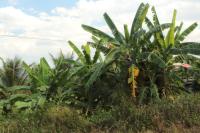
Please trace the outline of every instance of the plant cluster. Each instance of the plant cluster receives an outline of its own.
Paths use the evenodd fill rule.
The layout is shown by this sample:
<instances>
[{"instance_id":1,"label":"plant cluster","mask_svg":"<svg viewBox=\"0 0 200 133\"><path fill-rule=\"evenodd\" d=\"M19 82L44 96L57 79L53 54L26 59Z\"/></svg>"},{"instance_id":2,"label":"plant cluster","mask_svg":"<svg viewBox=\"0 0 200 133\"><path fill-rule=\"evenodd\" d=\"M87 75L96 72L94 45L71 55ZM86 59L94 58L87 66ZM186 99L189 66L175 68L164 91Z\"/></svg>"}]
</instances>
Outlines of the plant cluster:
<instances>
[{"instance_id":1,"label":"plant cluster","mask_svg":"<svg viewBox=\"0 0 200 133\"><path fill-rule=\"evenodd\" d=\"M57 57L52 56L53 66L51 66L45 58L41 58L39 64L28 64L17 58L13 60L9 59L5 61L1 58L3 65L0 71L0 107L2 114L6 114L24 111L27 112L33 112L44 108L46 104L51 103L57 105L61 105L74 108L80 114L84 114L90 116L96 113L98 115L92 116L90 120L97 124L102 122L109 123L114 119L111 115L113 107L119 106L120 101L127 98L131 101L135 108L142 104L149 104L157 102L164 98L174 99L177 94L185 93L189 92L184 87L186 77L184 74L185 70L181 68L177 70L173 63L188 63L193 67L188 72L189 78L194 79L194 87L197 91L199 88L200 71L199 66L200 62L197 56L200 55L200 44L196 42L184 42L185 38L197 27L197 23L194 23L187 28L183 30L183 23L176 25L176 19L177 11L174 10L171 23L160 23L155 8L151 7L152 15L152 19L147 16L150 7L149 4L142 3L139 7L133 20L132 26L130 28L125 24L123 33L119 31L114 23L107 13L104 14L104 18L111 31L112 35L87 25L82 25L83 29L92 34L92 41L88 42L79 49L72 41L68 41L69 45L73 50L77 58L74 58L72 55L66 56L62 53ZM64 116L68 113L62 112ZM125 114L115 114L120 116ZM136 110L130 110L129 113ZM107 116L106 119L102 117ZM137 116L142 118L144 116Z\"/></svg>"}]
</instances>

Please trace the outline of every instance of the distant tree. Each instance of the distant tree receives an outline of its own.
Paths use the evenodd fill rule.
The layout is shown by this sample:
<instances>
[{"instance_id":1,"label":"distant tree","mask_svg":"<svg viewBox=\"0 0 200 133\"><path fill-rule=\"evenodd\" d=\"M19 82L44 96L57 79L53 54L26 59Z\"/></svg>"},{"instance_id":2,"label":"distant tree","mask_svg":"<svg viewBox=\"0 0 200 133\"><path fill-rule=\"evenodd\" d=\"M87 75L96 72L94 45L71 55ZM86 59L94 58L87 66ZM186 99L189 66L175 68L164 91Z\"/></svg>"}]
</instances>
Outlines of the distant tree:
<instances>
[{"instance_id":1,"label":"distant tree","mask_svg":"<svg viewBox=\"0 0 200 133\"><path fill-rule=\"evenodd\" d=\"M0 59L2 62L2 67L0 69L0 81L1 86L5 87L9 87L19 85L25 85L27 82L27 74L25 70L23 68L22 64L22 60L20 58L16 57L13 59L9 59L3 60L1 57Z\"/></svg>"}]
</instances>

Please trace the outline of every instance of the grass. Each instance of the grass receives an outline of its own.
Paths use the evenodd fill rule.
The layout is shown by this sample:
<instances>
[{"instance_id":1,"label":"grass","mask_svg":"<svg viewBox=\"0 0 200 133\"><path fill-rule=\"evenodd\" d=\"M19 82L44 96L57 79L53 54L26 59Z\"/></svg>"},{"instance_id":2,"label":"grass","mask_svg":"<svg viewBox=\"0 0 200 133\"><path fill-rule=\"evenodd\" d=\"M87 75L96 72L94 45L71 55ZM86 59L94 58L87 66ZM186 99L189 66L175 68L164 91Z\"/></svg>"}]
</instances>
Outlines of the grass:
<instances>
[{"instance_id":1,"label":"grass","mask_svg":"<svg viewBox=\"0 0 200 133\"><path fill-rule=\"evenodd\" d=\"M64 105L48 105L45 109L32 112L28 111L21 113L14 114L14 113L7 116L0 116L0 132L5 133L14 133L18 132L29 133L47 133L52 132L58 133L75 132L82 133L95 132L99 133L110 132L171 132L197 132L200 128L199 129L200 123L200 102L200 94L192 94L190 95L184 95L180 96L175 99L163 99L156 103L152 103L147 105L137 106L133 104L131 100L127 100L126 98L122 99L118 106L112 106L110 109L106 110L102 108L99 108L87 116L83 114L74 109L68 107Z\"/></svg>"}]
</instances>

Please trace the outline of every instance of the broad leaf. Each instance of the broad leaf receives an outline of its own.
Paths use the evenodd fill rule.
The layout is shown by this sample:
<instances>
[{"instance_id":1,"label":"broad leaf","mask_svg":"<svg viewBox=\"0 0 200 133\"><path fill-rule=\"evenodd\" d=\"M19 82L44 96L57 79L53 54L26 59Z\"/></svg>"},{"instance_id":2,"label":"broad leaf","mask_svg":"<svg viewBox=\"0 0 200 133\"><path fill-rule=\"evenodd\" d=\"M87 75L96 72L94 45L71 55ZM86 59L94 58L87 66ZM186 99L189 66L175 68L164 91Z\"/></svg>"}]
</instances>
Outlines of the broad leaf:
<instances>
[{"instance_id":1,"label":"broad leaf","mask_svg":"<svg viewBox=\"0 0 200 133\"><path fill-rule=\"evenodd\" d=\"M86 25L82 25L83 29L89 32L93 35L100 38L105 40L109 42L115 42L114 38L103 32L99 30L92 27Z\"/></svg>"},{"instance_id":2,"label":"broad leaf","mask_svg":"<svg viewBox=\"0 0 200 133\"><path fill-rule=\"evenodd\" d=\"M173 15L172 23L170 27L169 31L165 40L165 44L168 46L169 45L174 45L175 43L175 30L176 16L177 12L175 9Z\"/></svg>"},{"instance_id":3,"label":"broad leaf","mask_svg":"<svg viewBox=\"0 0 200 133\"><path fill-rule=\"evenodd\" d=\"M187 37L198 25L197 23L194 23L185 30L178 36L177 37L176 42L180 42L184 40L186 36Z\"/></svg>"},{"instance_id":4,"label":"broad leaf","mask_svg":"<svg viewBox=\"0 0 200 133\"><path fill-rule=\"evenodd\" d=\"M106 12L104 15L104 18L107 24L112 32L112 33L117 41L122 44L125 44L125 39L121 33L120 33L115 25L111 19Z\"/></svg>"},{"instance_id":5,"label":"broad leaf","mask_svg":"<svg viewBox=\"0 0 200 133\"><path fill-rule=\"evenodd\" d=\"M69 41L68 42L70 46L77 55L81 62L84 63L85 63L85 59L83 54L81 52L76 46L73 42Z\"/></svg>"}]
</instances>

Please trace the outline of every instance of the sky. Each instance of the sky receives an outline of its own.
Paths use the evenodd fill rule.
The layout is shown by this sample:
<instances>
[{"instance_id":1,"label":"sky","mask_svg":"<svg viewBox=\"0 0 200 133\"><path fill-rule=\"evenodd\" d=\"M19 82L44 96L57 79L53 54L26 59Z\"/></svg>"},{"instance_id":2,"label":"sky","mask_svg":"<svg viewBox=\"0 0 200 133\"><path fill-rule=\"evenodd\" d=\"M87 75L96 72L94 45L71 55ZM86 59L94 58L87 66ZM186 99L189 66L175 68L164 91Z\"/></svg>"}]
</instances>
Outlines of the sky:
<instances>
[{"instance_id":1,"label":"sky","mask_svg":"<svg viewBox=\"0 0 200 133\"><path fill-rule=\"evenodd\" d=\"M159 17L162 23L171 22L172 15L174 9L178 9L177 19L177 23L184 22L185 26L188 26L194 22L200 23L200 0L0 0L0 57L7 58L14 58L16 55L29 63L39 61L40 57L50 58L49 53L56 55L62 50L64 54L71 53L71 50L67 43L68 40L75 42L79 47L90 39L91 35L81 28L81 24L87 24L102 30L102 31L110 33L102 16L104 12L107 12L120 30L123 28L123 24L127 24L131 25L133 18L138 7L141 2L149 3L151 6L155 6ZM187 39L187 41L200 41L200 25ZM17 38L13 37L6 37L9 36L17 36ZM150 12L147 16L151 16Z\"/></svg>"}]
</instances>

